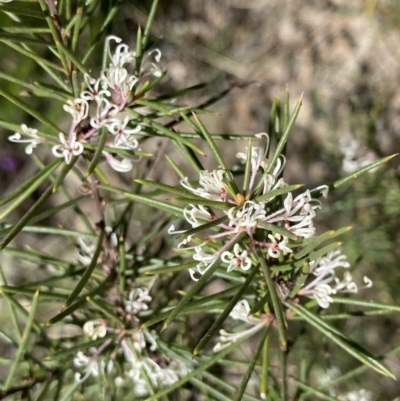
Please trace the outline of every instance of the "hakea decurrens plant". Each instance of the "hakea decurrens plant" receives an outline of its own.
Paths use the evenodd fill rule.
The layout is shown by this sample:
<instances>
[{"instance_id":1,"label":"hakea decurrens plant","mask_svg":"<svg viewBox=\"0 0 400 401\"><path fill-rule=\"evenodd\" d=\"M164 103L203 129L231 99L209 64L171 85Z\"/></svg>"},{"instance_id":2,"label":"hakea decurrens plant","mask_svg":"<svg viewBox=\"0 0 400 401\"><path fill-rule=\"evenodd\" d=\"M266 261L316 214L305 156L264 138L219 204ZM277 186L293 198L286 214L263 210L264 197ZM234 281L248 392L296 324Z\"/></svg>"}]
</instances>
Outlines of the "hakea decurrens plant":
<instances>
[{"instance_id":1,"label":"hakea decurrens plant","mask_svg":"<svg viewBox=\"0 0 400 401\"><path fill-rule=\"evenodd\" d=\"M84 75L85 88L76 99L68 100L63 107L72 119L68 135L59 132L59 142L52 147L52 152L56 157L63 158L68 165L74 156L82 155L85 143L96 145L99 140L100 131L105 128L110 135L106 142L107 148L133 150L138 149L139 143L135 136L142 129L142 125L125 112L134 102L134 95L139 83L144 77L153 76L157 78L162 77L162 71L159 65L161 54L160 50L156 49L147 53L143 58L138 72L136 52L131 50L128 45L121 43L121 39L115 36L109 36L106 41L107 45L107 51L110 62L108 68L103 69L99 77L95 78L87 74ZM27 154L31 154L38 144L54 141L39 135L37 130L22 124L20 131L9 137L9 141L27 144L25 150ZM132 159L124 156L117 156L111 151L103 150L102 154L110 166L118 172L129 172L132 168ZM111 52L111 42L117 42L115 50Z\"/></svg>"}]
</instances>

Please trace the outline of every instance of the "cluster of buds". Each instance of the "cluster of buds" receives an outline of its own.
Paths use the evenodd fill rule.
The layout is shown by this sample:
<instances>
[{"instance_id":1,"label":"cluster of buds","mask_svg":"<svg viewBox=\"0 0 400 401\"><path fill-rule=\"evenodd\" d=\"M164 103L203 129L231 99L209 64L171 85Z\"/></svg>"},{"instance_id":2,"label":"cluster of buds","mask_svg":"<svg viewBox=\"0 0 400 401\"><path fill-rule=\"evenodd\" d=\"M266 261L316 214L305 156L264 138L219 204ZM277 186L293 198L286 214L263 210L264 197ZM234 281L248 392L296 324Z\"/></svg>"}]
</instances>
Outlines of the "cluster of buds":
<instances>
[{"instance_id":1,"label":"cluster of buds","mask_svg":"<svg viewBox=\"0 0 400 401\"><path fill-rule=\"evenodd\" d=\"M112 327L108 326L105 319L98 319L87 321L82 328L84 332L90 340L96 340L103 337L105 341L97 348L90 348L88 356L80 350L72 362L77 371L75 375L75 381L81 383L92 377L106 377L111 378L116 386L133 386L135 395L139 397L148 395L152 389L171 385L189 372L189 368L181 361L177 359L169 359L160 354L155 333L144 329L138 330L139 322L138 313L148 309L148 305L152 299L147 288L135 288L130 292L128 297L125 301L122 313L126 321L133 326L132 330ZM124 367L122 371L116 367L116 359L120 361L120 366Z\"/></svg>"},{"instance_id":2,"label":"cluster of buds","mask_svg":"<svg viewBox=\"0 0 400 401\"><path fill-rule=\"evenodd\" d=\"M121 43L121 39L115 36L109 36L106 41L110 62L109 67L102 70L100 76L96 79L85 73L85 90L80 93L79 97L68 101L63 107L65 111L71 115L72 121L67 137L63 132L59 133L59 142L52 147L52 152L56 157L64 158L66 163L70 163L73 156L79 156L84 151L84 144L96 144L103 129L110 135L105 144L108 149L123 149L130 151L137 149L140 144L134 135L141 131L142 126L132 119L127 112L129 106L133 103L139 80L145 76L162 77L162 72L159 63L162 53L157 49L147 53L139 66L135 51L130 50L127 44ZM9 137L10 141L28 144L25 149L27 154L31 154L36 146L41 143L52 141L38 135L38 131L23 124L20 131ZM114 170L121 172L129 172L132 168L132 160L124 156L116 156L111 150L107 151L103 150L103 155L105 159ZM111 51L110 44L114 40L117 44L115 51Z\"/></svg>"}]
</instances>

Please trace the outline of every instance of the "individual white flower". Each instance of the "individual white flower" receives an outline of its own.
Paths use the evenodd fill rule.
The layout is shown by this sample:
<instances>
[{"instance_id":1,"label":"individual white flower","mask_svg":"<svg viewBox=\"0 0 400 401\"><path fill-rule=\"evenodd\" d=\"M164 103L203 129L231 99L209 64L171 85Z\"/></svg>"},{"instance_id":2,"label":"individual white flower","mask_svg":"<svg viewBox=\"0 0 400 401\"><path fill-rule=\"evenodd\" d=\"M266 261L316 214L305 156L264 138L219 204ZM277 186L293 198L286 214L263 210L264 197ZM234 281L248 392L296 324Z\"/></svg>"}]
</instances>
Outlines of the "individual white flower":
<instances>
[{"instance_id":1,"label":"individual white flower","mask_svg":"<svg viewBox=\"0 0 400 401\"><path fill-rule=\"evenodd\" d=\"M82 264L86 266L90 264L93 257L93 255L95 251L95 245L92 243L88 243L81 237L77 237L77 241L79 245L79 250L77 254L76 255L77 260Z\"/></svg>"},{"instance_id":2,"label":"individual white flower","mask_svg":"<svg viewBox=\"0 0 400 401\"><path fill-rule=\"evenodd\" d=\"M264 203L255 202L249 200L245 201L243 205L239 207L235 207L231 208L228 212L229 222L229 226L233 226L235 228L235 232L239 232L243 229L252 229L256 227L258 220L264 220L266 215Z\"/></svg>"},{"instance_id":3,"label":"individual white flower","mask_svg":"<svg viewBox=\"0 0 400 401\"><path fill-rule=\"evenodd\" d=\"M114 248L116 248L118 245L118 240L117 235L114 231L113 233L113 228L109 226L105 226L104 229L104 230L107 235L109 239L110 245Z\"/></svg>"},{"instance_id":4,"label":"individual white flower","mask_svg":"<svg viewBox=\"0 0 400 401\"><path fill-rule=\"evenodd\" d=\"M112 156L110 153L103 151L103 154L106 158L106 160L113 169L118 172L128 172L132 170L132 161L126 158L123 158L119 160Z\"/></svg>"},{"instance_id":5,"label":"individual white flower","mask_svg":"<svg viewBox=\"0 0 400 401\"><path fill-rule=\"evenodd\" d=\"M215 170L212 172L208 172L207 170L203 170L199 172L199 182L200 188L194 189L188 185L187 181L187 177L183 178L180 182L183 187L189 191L199 196L207 199L221 201L226 202L227 191L223 182L224 170Z\"/></svg>"},{"instance_id":6,"label":"individual white flower","mask_svg":"<svg viewBox=\"0 0 400 401\"><path fill-rule=\"evenodd\" d=\"M73 122L76 124L88 116L89 107L88 103L85 99L75 98L77 99L69 100L68 99L67 104L64 105L63 108L66 112L70 113L73 119Z\"/></svg>"},{"instance_id":7,"label":"individual white flower","mask_svg":"<svg viewBox=\"0 0 400 401\"><path fill-rule=\"evenodd\" d=\"M327 185L321 185L309 191L312 192L318 192L325 198L327 198L329 191L329 186Z\"/></svg>"},{"instance_id":8,"label":"individual white flower","mask_svg":"<svg viewBox=\"0 0 400 401\"><path fill-rule=\"evenodd\" d=\"M309 238L315 235L315 228L313 222L313 217L312 215L308 215L303 217L303 219L299 221L295 224L289 225L288 223L286 226L287 229L298 237Z\"/></svg>"},{"instance_id":9,"label":"individual white flower","mask_svg":"<svg viewBox=\"0 0 400 401\"><path fill-rule=\"evenodd\" d=\"M59 133L59 137L61 144L55 145L52 149L52 153L57 157L64 157L67 164L71 162L72 157L79 155L83 152L83 144L76 140L76 133L73 133L67 141L65 138L63 133Z\"/></svg>"},{"instance_id":10,"label":"individual white flower","mask_svg":"<svg viewBox=\"0 0 400 401\"><path fill-rule=\"evenodd\" d=\"M271 174L263 174L262 178L263 182L263 189L262 194L265 195L269 193L270 191L282 188L288 185L284 180L283 178L276 179L278 178ZM272 196L268 198L268 201L270 201L276 197Z\"/></svg>"},{"instance_id":11,"label":"individual white flower","mask_svg":"<svg viewBox=\"0 0 400 401\"><path fill-rule=\"evenodd\" d=\"M90 121L91 126L95 129L98 130L102 128L108 124L111 120L119 111L118 107L105 98L96 98L96 116L91 118Z\"/></svg>"},{"instance_id":12,"label":"individual white flower","mask_svg":"<svg viewBox=\"0 0 400 401\"><path fill-rule=\"evenodd\" d=\"M299 195L293 200L293 195L290 191L287 195L284 201L284 207L286 211L286 220L293 222L299 222L303 220L308 216L315 217L315 209L321 208L321 203L317 200L312 198L309 189L303 193Z\"/></svg>"},{"instance_id":13,"label":"individual white flower","mask_svg":"<svg viewBox=\"0 0 400 401\"><path fill-rule=\"evenodd\" d=\"M102 84L102 79L100 78L96 80L96 79L89 76L88 74L84 74L84 78L86 83L87 89L80 94L80 98L86 101L91 101L103 96L109 96L110 98L111 94L108 90L104 89L100 89L100 85Z\"/></svg>"},{"instance_id":14,"label":"individual white flower","mask_svg":"<svg viewBox=\"0 0 400 401\"><path fill-rule=\"evenodd\" d=\"M268 161L266 157L268 152L270 139L268 133L263 132L254 135L261 140L264 136L266 139L266 143L263 149L259 147L251 147L251 161L252 169L257 170L260 166L264 169L267 165ZM247 160L248 147L245 147L245 152L237 152L236 157L246 162Z\"/></svg>"},{"instance_id":15,"label":"individual white flower","mask_svg":"<svg viewBox=\"0 0 400 401\"><path fill-rule=\"evenodd\" d=\"M223 329L221 329L219 333L219 340L216 344L213 349L213 352L217 352L228 346L233 342L237 341L242 335L242 333L241 332L237 333L229 333Z\"/></svg>"},{"instance_id":16,"label":"individual white flower","mask_svg":"<svg viewBox=\"0 0 400 401\"><path fill-rule=\"evenodd\" d=\"M149 290L144 287L140 288L136 288L130 291L128 298L125 302L125 311L128 313L136 314L143 310L147 310L148 306L147 304L151 302L152 298L149 294Z\"/></svg>"},{"instance_id":17,"label":"individual white flower","mask_svg":"<svg viewBox=\"0 0 400 401\"><path fill-rule=\"evenodd\" d=\"M153 75L157 77L161 77L162 75L162 70L160 66L159 65L159 61L160 63L162 52L158 49L153 49L146 54L142 61L141 68L141 76L146 75Z\"/></svg>"},{"instance_id":18,"label":"individual white flower","mask_svg":"<svg viewBox=\"0 0 400 401\"><path fill-rule=\"evenodd\" d=\"M78 368L85 368L85 376L86 378L91 375L96 378L99 374L99 366L98 362L94 359L87 356L82 352L80 351L79 350L76 356L73 361L74 366ZM78 380L80 381L84 381L82 380L79 375Z\"/></svg>"},{"instance_id":19,"label":"individual white flower","mask_svg":"<svg viewBox=\"0 0 400 401\"><path fill-rule=\"evenodd\" d=\"M106 38L106 44L108 53L112 66L117 67L122 67L126 64L135 61L136 55L135 51L129 51L129 46L125 44L121 43L123 39L113 35L111 35ZM111 48L110 44L112 40L118 44L114 52L111 52Z\"/></svg>"},{"instance_id":20,"label":"individual white flower","mask_svg":"<svg viewBox=\"0 0 400 401\"><path fill-rule=\"evenodd\" d=\"M104 89L111 88L113 91L113 101L118 104L122 104L126 102L127 99L130 92L139 79L136 76L132 75L125 68L119 67L115 67L111 66L102 72L102 84Z\"/></svg>"},{"instance_id":21,"label":"individual white flower","mask_svg":"<svg viewBox=\"0 0 400 401\"><path fill-rule=\"evenodd\" d=\"M25 139L21 139L22 137L21 133L17 132L13 135L8 137L8 140L12 142L19 143L24 143L28 144L25 149L25 153L30 154L32 154L33 150L39 143L43 141L41 137L37 135L38 130L37 129L29 128L24 124L22 124L21 127L22 134L27 137L29 138Z\"/></svg>"},{"instance_id":22,"label":"individual white flower","mask_svg":"<svg viewBox=\"0 0 400 401\"><path fill-rule=\"evenodd\" d=\"M183 213L186 220L190 223L193 228L197 227L205 223L205 222L214 220L214 217L204 206L200 205L194 205L190 204L189 206L185 208ZM175 234L179 232L173 232ZM171 233L170 230L169 233Z\"/></svg>"},{"instance_id":23,"label":"individual white flower","mask_svg":"<svg viewBox=\"0 0 400 401\"><path fill-rule=\"evenodd\" d=\"M329 306L333 301L333 300L330 295L337 292L331 287L327 284L318 284L313 290L313 295L315 299L320 306L321 307L325 309L329 307Z\"/></svg>"},{"instance_id":24,"label":"individual white flower","mask_svg":"<svg viewBox=\"0 0 400 401\"><path fill-rule=\"evenodd\" d=\"M239 301L231 311L229 316L233 318L235 320L241 320L247 323L249 319L248 315L250 311L250 307L248 301L244 299Z\"/></svg>"},{"instance_id":25,"label":"individual white flower","mask_svg":"<svg viewBox=\"0 0 400 401\"><path fill-rule=\"evenodd\" d=\"M138 147L138 142L132 135L140 132L142 127L138 125L134 128L127 128L130 119L127 115L123 121L116 118L109 120L105 125L110 133L115 136L113 147L118 148L134 149Z\"/></svg>"},{"instance_id":26,"label":"individual white flower","mask_svg":"<svg viewBox=\"0 0 400 401\"><path fill-rule=\"evenodd\" d=\"M339 280L336 276L334 280L335 282L334 293L342 292L351 293L357 293L358 291L358 287L354 281L353 280L351 273L347 272L345 272L342 280Z\"/></svg>"},{"instance_id":27,"label":"individual white flower","mask_svg":"<svg viewBox=\"0 0 400 401\"><path fill-rule=\"evenodd\" d=\"M365 284L365 287L363 288L371 288L373 287L373 283L371 279L369 279L366 275L365 277L364 275L363 280Z\"/></svg>"},{"instance_id":28,"label":"individual white flower","mask_svg":"<svg viewBox=\"0 0 400 401\"><path fill-rule=\"evenodd\" d=\"M270 257L274 258L278 258L282 251L283 255L285 255L294 251L287 246L289 239L286 237L276 233L275 235L270 234L269 233L268 238L272 241L268 248L268 253Z\"/></svg>"},{"instance_id":29,"label":"individual white flower","mask_svg":"<svg viewBox=\"0 0 400 401\"><path fill-rule=\"evenodd\" d=\"M247 256L248 254L247 250L241 252L240 246L237 242L234 246L233 253L228 251L222 252L221 259L223 262L228 264L227 272L231 271L237 267L245 271L250 268L252 264L251 259Z\"/></svg>"},{"instance_id":30,"label":"individual white flower","mask_svg":"<svg viewBox=\"0 0 400 401\"><path fill-rule=\"evenodd\" d=\"M264 156L260 147L252 147L251 150L251 156L250 154L251 160L251 165L254 170L260 166L265 167L265 163ZM243 162L246 162L247 160L248 147L245 147L245 151L243 152L238 152L236 155L237 158L243 160Z\"/></svg>"},{"instance_id":31,"label":"individual white flower","mask_svg":"<svg viewBox=\"0 0 400 401\"><path fill-rule=\"evenodd\" d=\"M248 329L235 333L229 333L222 329L220 330L219 335L220 333L219 342L213 347L213 352L217 352L228 346L232 343L245 336L247 336L251 334L252 333L256 332L266 325L265 324L264 322L259 322Z\"/></svg>"},{"instance_id":32,"label":"individual white flower","mask_svg":"<svg viewBox=\"0 0 400 401\"><path fill-rule=\"evenodd\" d=\"M195 252L194 256L193 254L193 259L199 262L196 266L197 272L201 274L202 275L219 259L219 256L215 253L211 254L207 254L202 248L202 246L196 246L188 249L192 249L194 248ZM195 269L189 269L189 273L193 281L198 281L198 279L195 275L196 271Z\"/></svg>"},{"instance_id":33,"label":"individual white flower","mask_svg":"<svg viewBox=\"0 0 400 401\"><path fill-rule=\"evenodd\" d=\"M342 254L341 248L337 248L331 251L327 254L315 260L310 262L310 272L316 276L323 274L324 277L328 274L332 274L334 270L340 267L345 268L349 268L350 264L347 260L346 255Z\"/></svg>"},{"instance_id":34,"label":"individual white flower","mask_svg":"<svg viewBox=\"0 0 400 401\"><path fill-rule=\"evenodd\" d=\"M83 327L83 331L89 336L91 340L95 340L98 338L103 338L106 334L107 333L106 326L104 320L100 319L95 319L97 320L92 320L85 323Z\"/></svg>"}]
</instances>

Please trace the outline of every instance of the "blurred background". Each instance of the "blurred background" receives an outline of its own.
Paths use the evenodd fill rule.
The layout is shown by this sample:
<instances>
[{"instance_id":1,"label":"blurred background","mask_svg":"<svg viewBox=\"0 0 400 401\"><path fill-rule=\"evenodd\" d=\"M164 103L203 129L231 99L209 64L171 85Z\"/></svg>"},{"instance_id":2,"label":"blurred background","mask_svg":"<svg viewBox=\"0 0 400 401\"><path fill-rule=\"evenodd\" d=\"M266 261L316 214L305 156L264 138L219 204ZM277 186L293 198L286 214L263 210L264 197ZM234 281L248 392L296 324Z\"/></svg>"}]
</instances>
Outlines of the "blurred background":
<instances>
[{"instance_id":1,"label":"blurred background","mask_svg":"<svg viewBox=\"0 0 400 401\"><path fill-rule=\"evenodd\" d=\"M193 107L225 92L224 96L208 108L218 113L203 119L211 133L250 134L267 131L270 108L275 96L283 98L286 88L290 91L292 108L303 93L303 105L288 145L286 178L287 183L303 183L309 188L330 183L364 164L400 151L400 2L396 0L288 0L169 0L160 2L152 33L153 46L161 49L167 77L159 88L160 94L202 83L209 83L204 89L183 99ZM398 157L374 173L369 173L324 200L318 224L321 231L351 225L354 229L343 238L345 251L360 282L365 274L374 281L374 288L358 294L358 298L393 304L400 304L400 171ZM391 315L357 318L337 323L344 331L376 355L380 355L400 345L400 315ZM21 147L6 141L12 132L0 127L0 194L6 192L31 176L32 163ZM112 32L134 46L138 23L144 26L151 1L131 1L125 3L115 22ZM315 357L315 340L323 344L318 355L326 369L338 366L343 373L357 366L357 362L347 357L334 346L312 335L303 338L296 348L303 358ZM367 370L347 391L363 388L373 391L376 400L392 400L400 394L400 385ZM0 45L7 56L0 58L0 70L13 71L25 79L39 73L31 62L18 63L19 58L7 47ZM66 117L59 103L49 111L47 101L33 98L14 84L2 81L9 92L24 96L31 105L47 111L50 117L59 120ZM5 99L0 97L0 120L37 127L36 123ZM157 142L142 147L148 150L153 146L159 160L172 149ZM245 142L235 142L224 150L233 162L236 152L245 148ZM159 168L149 171L150 178L157 178L169 183L176 182ZM400 356L393 355L387 363L396 376L400 377ZM52 160L50 152L45 149L39 158ZM26 202L20 210L21 216L32 203ZM175 127L179 131L188 130L182 123ZM211 160L203 163L210 168L215 168ZM3 14L0 23L8 20Z\"/></svg>"}]
</instances>

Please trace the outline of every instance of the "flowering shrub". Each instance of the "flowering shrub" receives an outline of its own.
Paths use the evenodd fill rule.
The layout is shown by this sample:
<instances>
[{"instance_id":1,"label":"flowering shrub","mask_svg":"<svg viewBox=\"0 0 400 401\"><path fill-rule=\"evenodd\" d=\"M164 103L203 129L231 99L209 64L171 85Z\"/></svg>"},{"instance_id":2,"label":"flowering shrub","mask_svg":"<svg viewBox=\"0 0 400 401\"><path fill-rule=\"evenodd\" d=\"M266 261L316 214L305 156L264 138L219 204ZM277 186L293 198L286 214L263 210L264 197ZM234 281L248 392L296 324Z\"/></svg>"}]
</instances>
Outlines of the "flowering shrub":
<instances>
[{"instance_id":1,"label":"flowering shrub","mask_svg":"<svg viewBox=\"0 0 400 401\"><path fill-rule=\"evenodd\" d=\"M0 8L23 33L16 34L17 50L25 57L31 57L59 86L35 84L17 78L20 85L39 90L43 97L59 101L59 120L51 119L20 98L0 89L1 94L36 119L35 127L2 122L0 126L15 132L7 140L22 145L37 167L31 178L1 199L1 255L7 255L2 265L0 292L12 323L12 331L2 337L13 351L3 372L2 397L25 394L34 399L107 399L224 399L234 396L234 400L332 398L334 382L316 384L309 372L289 372L288 354L294 347L292 330L299 321L311 333L319 333L368 368L393 379L394 375L380 358L375 358L332 324L334 304L357 305L372 311L398 310L397 306L363 300L373 281L362 272L363 284L353 274L337 237L349 231L351 227L321 233L316 222L330 192L366 172L376 169L391 158L360 162L348 170L349 175L337 181L311 189L285 182L286 144L301 108L301 98L291 113L287 92L280 114L276 98L270 116L271 126L280 128L267 133L230 136L210 134L199 116L208 110L180 105L179 94L195 92L194 87L160 96L155 92L165 75L160 50L147 45L157 5L154 0L144 31L138 30L135 50L115 35L106 35L119 3L111 4L106 16L96 13L99 1L78 2L75 18L63 12L63 3L40 0L31 7L2 4ZM176 186L148 179L149 165L132 163L153 156L147 137L167 140L182 155L182 163L168 156L168 170L177 173ZM48 238L62 238L63 245L51 250L23 246L27 232L42 233ZM38 274L27 274L26 282L12 283L7 274L15 259L29 264ZM226 160L219 139L247 141L241 152L236 153L236 167ZM90 71L89 59L98 43L104 43L103 66L97 75ZM101 28L86 49L82 39L87 35L86 26L91 18L99 18ZM41 195L22 217L12 213L40 187ZM348 393L338 392L338 399L371 398L370 392L362 388ZM39 34L26 23L25 15L36 17L49 26ZM128 186L113 178L109 167L135 184ZM204 169L201 157L205 154L212 156L212 171ZM52 219L68 212L67 226L58 226ZM139 236L133 234L132 221L138 221L146 230ZM184 134L175 127L182 120L193 130ZM32 43L52 49L47 53L33 52ZM235 368L235 378L225 381L223 373ZM66 119L70 122L67 130L60 129ZM11 72L1 75L14 82ZM231 319L232 332L225 331ZM158 239L163 245L153 250ZM80 201L87 201L89 213ZM243 350L252 356L244 358Z\"/></svg>"}]
</instances>

